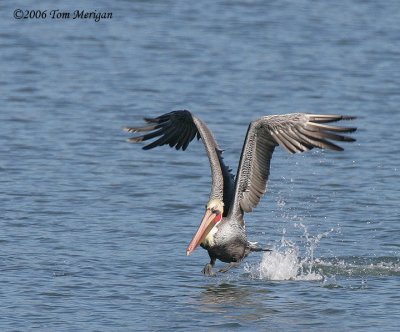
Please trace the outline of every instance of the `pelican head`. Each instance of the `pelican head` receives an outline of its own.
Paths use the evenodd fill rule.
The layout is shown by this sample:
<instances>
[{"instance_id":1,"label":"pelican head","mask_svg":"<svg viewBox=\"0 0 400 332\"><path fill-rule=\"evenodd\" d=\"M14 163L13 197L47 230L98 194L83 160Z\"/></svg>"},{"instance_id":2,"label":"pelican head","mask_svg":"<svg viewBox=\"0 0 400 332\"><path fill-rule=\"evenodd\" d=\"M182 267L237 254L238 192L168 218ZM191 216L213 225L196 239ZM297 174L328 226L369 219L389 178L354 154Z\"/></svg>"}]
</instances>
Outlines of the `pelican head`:
<instances>
[{"instance_id":1,"label":"pelican head","mask_svg":"<svg viewBox=\"0 0 400 332\"><path fill-rule=\"evenodd\" d=\"M224 209L224 203L219 199L211 199L207 204L205 213L198 229L192 240L187 248L187 255L190 255L206 237L217 223L221 222Z\"/></svg>"}]
</instances>

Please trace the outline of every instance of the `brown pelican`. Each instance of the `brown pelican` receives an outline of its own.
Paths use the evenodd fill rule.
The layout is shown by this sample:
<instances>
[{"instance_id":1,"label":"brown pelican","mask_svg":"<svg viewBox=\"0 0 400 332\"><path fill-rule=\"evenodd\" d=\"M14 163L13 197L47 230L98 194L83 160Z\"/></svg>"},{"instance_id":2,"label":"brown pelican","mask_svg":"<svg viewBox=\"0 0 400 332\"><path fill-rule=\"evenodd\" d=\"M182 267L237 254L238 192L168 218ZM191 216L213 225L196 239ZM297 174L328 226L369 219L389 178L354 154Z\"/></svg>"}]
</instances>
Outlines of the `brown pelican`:
<instances>
[{"instance_id":1,"label":"brown pelican","mask_svg":"<svg viewBox=\"0 0 400 332\"><path fill-rule=\"evenodd\" d=\"M339 151L344 150L330 140L349 142L356 139L342 134L353 132L357 128L334 126L326 124L331 122L355 119L350 116L297 113L265 116L250 123L243 147L235 179L224 162L222 156L222 152L209 128L197 117L187 110L180 110L171 112L155 118L144 118L148 125L141 127L127 127L123 129L132 133L144 133L139 136L129 138L128 141L135 143L158 138L142 148L146 150L166 144L177 149L185 150L194 138L201 139L205 147L211 167L212 187L205 213L198 229L187 248L188 256L200 245L208 251L211 261L203 268L203 273L207 275L214 275L212 269L217 259L229 264L219 272L226 272L232 267L237 266L250 252L268 250L260 248L257 244L247 240L245 230L244 213L252 211L258 204L265 191L269 174L271 157L276 146L280 145L291 153L307 151L314 148L329 149Z\"/></svg>"}]
</instances>

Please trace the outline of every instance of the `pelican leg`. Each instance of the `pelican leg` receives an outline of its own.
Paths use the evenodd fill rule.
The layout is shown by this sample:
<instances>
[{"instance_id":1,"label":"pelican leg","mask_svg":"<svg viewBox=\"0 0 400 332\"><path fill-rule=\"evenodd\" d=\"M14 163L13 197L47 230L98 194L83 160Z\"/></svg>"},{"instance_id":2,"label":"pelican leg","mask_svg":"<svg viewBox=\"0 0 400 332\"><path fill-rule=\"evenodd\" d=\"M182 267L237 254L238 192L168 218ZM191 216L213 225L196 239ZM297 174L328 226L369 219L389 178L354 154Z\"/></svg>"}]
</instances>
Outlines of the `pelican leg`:
<instances>
[{"instance_id":1,"label":"pelican leg","mask_svg":"<svg viewBox=\"0 0 400 332\"><path fill-rule=\"evenodd\" d=\"M228 271L232 268L235 268L240 266L240 262L232 262L230 263L229 263L224 267L217 272L219 272L224 273Z\"/></svg>"},{"instance_id":2,"label":"pelican leg","mask_svg":"<svg viewBox=\"0 0 400 332\"><path fill-rule=\"evenodd\" d=\"M209 264L208 262L203 269L202 272L202 273L207 276L215 276L215 274L212 270L213 266L214 267L216 260L216 258L210 256L211 259Z\"/></svg>"}]
</instances>

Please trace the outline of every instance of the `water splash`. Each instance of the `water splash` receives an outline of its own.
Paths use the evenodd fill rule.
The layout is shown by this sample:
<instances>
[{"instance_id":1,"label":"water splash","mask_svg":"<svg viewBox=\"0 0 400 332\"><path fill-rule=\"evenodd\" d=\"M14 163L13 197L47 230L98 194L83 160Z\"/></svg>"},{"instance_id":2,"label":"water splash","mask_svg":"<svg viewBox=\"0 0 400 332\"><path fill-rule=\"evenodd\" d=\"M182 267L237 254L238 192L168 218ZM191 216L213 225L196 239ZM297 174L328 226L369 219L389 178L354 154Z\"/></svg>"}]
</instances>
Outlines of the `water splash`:
<instances>
[{"instance_id":1,"label":"water splash","mask_svg":"<svg viewBox=\"0 0 400 332\"><path fill-rule=\"evenodd\" d=\"M301 248L305 251L304 257L300 257L300 247L294 242L286 238L286 231L284 228L282 237L278 245L273 247L271 252L264 253L261 262L257 264L245 264L245 270L253 278L265 280L273 280L322 281L328 287L340 287L336 278L362 278L364 288L366 284L366 278L371 277L400 276L400 257L344 257L322 258L315 257L316 251L322 239L328 236L334 229L315 235L310 234L307 227L303 223L298 223L294 226L303 229L303 235L305 248Z\"/></svg>"},{"instance_id":2,"label":"water splash","mask_svg":"<svg viewBox=\"0 0 400 332\"><path fill-rule=\"evenodd\" d=\"M255 266L248 264L244 267L246 272L250 273L253 278L272 280L322 280L324 277L318 273L313 271L309 272L304 272L304 268L302 262L298 257L298 252L297 248L286 248L284 251L275 249L271 252L265 253L261 262Z\"/></svg>"},{"instance_id":3,"label":"water splash","mask_svg":"<svg viewBox=\"0 0 400 332\"><path fill-rule=\"evenodd\" d=\"M254 266L247 264L245 267L246 272L250 273L253 278L256 278L270 280L300 280L319 281L324 279L324 275L315 269L315 251L319 244L322 238L326 236L334 230L332 230L314 236L310 235L307 228L304 224L300 223L295 225L295 227L299 227L303 229L306 246L306 254L304 258L299 258L300 247L296 245L293 241L286 239L286 231L284 228L280 244L271 251L264 254L262 260L258 265Z\"/></svg>"}]
</instances>

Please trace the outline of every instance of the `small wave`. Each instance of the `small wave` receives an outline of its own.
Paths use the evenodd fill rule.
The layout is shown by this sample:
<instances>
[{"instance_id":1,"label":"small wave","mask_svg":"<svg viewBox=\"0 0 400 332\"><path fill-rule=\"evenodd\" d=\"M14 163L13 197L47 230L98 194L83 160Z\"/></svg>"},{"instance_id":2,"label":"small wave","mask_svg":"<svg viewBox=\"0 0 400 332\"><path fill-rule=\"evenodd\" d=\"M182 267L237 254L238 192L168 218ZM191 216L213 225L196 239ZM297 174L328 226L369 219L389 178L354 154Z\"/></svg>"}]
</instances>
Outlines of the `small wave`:
<instances>
[{"instance_id":1,"label":"small wave","mask_svg":"<svg viewBox=\"0 0 400 332\"><path fill-rule=\"evenodd\" d=\"M315 259L315 268L325 275L328 276L338 276L361 277L376 276L380 277L391 276L400 276L400 258L394 257L376 257L372 258L364 257L338 257L336 258L323 258Z\"/></svg>"}]
</instances>

